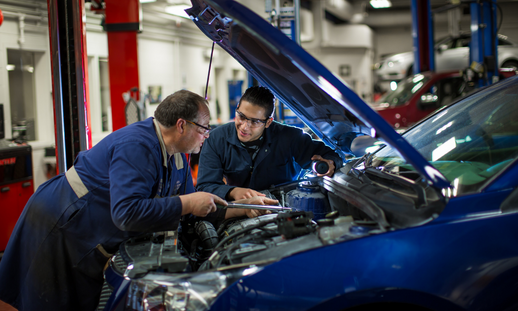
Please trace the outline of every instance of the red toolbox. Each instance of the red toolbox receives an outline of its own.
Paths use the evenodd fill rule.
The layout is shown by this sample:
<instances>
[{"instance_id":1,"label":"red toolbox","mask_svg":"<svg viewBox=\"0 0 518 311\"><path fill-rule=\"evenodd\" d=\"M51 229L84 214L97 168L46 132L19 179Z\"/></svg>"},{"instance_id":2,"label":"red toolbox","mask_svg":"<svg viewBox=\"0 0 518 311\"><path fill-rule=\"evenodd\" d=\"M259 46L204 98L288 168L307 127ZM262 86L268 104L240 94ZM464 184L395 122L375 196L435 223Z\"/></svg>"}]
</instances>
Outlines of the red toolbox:
<instances>
[{"instance_id":1,"label":"red toolbox","mask_svg":"<svg viewBox=\"0 0 518 311\"><path fill-rule=\"evenodd\" d=\"M30 197L33 193L32 155L30 146L15 146L13 147L1 147L0 150L0 252L4 251L12 231L25 205Z\"/></svg>"}]
</instances>

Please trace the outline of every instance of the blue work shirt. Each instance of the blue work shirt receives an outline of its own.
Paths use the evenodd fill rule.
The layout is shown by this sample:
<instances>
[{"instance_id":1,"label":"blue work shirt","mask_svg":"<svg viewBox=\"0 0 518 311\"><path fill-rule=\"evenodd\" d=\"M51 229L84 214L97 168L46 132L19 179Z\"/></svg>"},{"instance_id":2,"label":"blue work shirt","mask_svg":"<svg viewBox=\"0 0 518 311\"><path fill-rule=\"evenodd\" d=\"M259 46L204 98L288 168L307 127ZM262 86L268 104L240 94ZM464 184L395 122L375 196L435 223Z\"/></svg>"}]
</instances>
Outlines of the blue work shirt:
<instances>
[{"instance_id":1,"label":"blue work shirt","mask_svg":"<svg viewBox=\"0 0 518 311\"><path fill-rule=\"evenodd\" d=\"M163 231L176 229L181 218L182 206L180 198L175 195L195 192L185 156L181 153L170 157L166 152L161 133L153 122L153 117L115 131L89 150L79 153L72 168L41 185L29 200L16 225L0 264L0 299L13 305L20 310L94 310L98 303L103 280L103 268L110 256L117 251L121 242L142 232Z\"/></svg>"},{"instance_id":2,"label":"blue work shirt","mask_svg":"<svg viewBox=\"0 0 518 311\"><path fill-rule=\"evenodd\" d=\"M246 149L241 143L238 138L234 122L217 127L204 142L200 156L197 183L197 189L215 194L225 199L229 191L236 187L245 187L260 191L276 185L291 181L297 176L301 168L308 169L311 164L311 156L320 154L323 158L333 160L336 168L341 167L343 161L337 153L320 141L313 140L310 136L299 128L281 124L274 121L269 127L264 130L264 141L254 161ZM249 186L243 185L251 173ZM226 185L222 179L226 179Z\"/></svg>"}]
</instances>

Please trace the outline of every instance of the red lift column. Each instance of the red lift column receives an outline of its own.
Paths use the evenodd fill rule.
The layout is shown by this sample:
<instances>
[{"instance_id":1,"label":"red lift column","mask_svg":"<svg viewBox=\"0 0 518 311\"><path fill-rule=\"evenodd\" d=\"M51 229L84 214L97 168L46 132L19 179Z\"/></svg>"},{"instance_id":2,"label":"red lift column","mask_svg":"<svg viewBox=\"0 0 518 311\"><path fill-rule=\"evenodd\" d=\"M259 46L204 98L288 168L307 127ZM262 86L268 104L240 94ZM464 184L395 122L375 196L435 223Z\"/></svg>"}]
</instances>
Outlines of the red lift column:
<instances>
[{"instance_id":1,"label":"red lift column","mask_svg":"<svg viewBox=\"0 0 518 311\"><path fill-rule=\"evenodd\" d=\"M112 114L112 121L113 131L121 128L126 125L125 110L125 103L123 99L122 94L135 87L139 88L138 58L137 39L137 34L140 30L140 4L139 0L129 0L125 1L115 0L105 0L105 30L107 31L108 43L108 62L110 85L110 94Z\"/></svg>"}]
</instances>

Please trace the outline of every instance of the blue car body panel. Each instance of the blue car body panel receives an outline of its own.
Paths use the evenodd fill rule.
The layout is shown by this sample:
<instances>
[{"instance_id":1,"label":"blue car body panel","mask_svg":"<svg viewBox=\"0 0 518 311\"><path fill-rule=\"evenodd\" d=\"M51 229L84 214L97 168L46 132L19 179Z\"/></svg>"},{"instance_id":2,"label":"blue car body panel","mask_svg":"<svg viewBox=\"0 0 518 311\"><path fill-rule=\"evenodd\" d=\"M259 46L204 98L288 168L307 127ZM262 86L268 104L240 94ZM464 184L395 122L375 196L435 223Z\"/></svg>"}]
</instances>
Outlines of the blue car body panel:
<instances>
[{"instance_id":1,"label":"blue car body panel","mask_svg":"<svg viewBox=\"0 0 518 311\"><path fill-rule=\"evenodd\" d=\"M381 302L394 302L416 304L438 310L515 310L518 305L518 244L518 213L501 214L496 211L494 215L475 214L455 220L449 219L445 222L440 217L426 225L363 238L315 249L289 257L265 267L261 273L242 279L230 287L220 296L211 309L216 310L234 309L239 310L306 310L312 308L330 310L340 310L350 307ZM489 204L493 205L506 198L506 193L496 193L485 197L485 195L452 199L447 208L453 210L462 210L464 206L479 206L480 211ZM499 300L498 297L516 297L514 300Z\"/></svg>"}]
</instances>

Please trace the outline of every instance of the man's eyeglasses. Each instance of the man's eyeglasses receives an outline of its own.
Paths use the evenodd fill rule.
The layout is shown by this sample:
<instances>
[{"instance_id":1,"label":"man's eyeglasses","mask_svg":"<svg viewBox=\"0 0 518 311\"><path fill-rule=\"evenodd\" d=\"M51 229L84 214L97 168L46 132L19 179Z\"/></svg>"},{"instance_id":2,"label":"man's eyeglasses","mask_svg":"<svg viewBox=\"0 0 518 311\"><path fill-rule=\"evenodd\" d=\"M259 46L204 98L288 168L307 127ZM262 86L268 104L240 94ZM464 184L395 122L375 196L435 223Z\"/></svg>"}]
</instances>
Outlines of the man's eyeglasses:
<instances>
[{"instance_id":1,"label":"man's eyeglasses","mask_svg":"<svg viewBox=\"0 0 518 311\"><path fill-rule=\"evenodd\" d=\"M251 118L246 117L244 114L237 110L236 111L236 121L237 119L240 123L247 122L250 127L253 128L259 127L266 124L269 118L263 120L259 119Z\"/></svg>"},{"instance_id":2,"label":"man's eyeglasses","mask_svg":"<svg viewBox=\"0 0 518 311\"><path fill-rule=\"evenodd\" d=\"M203 134L205 135L209 134L212 129L209 127L211 126L207 127L203 126L195 122L187 120L184 120L203 129L204 130Z\"/></svg>"}]
</instances>

